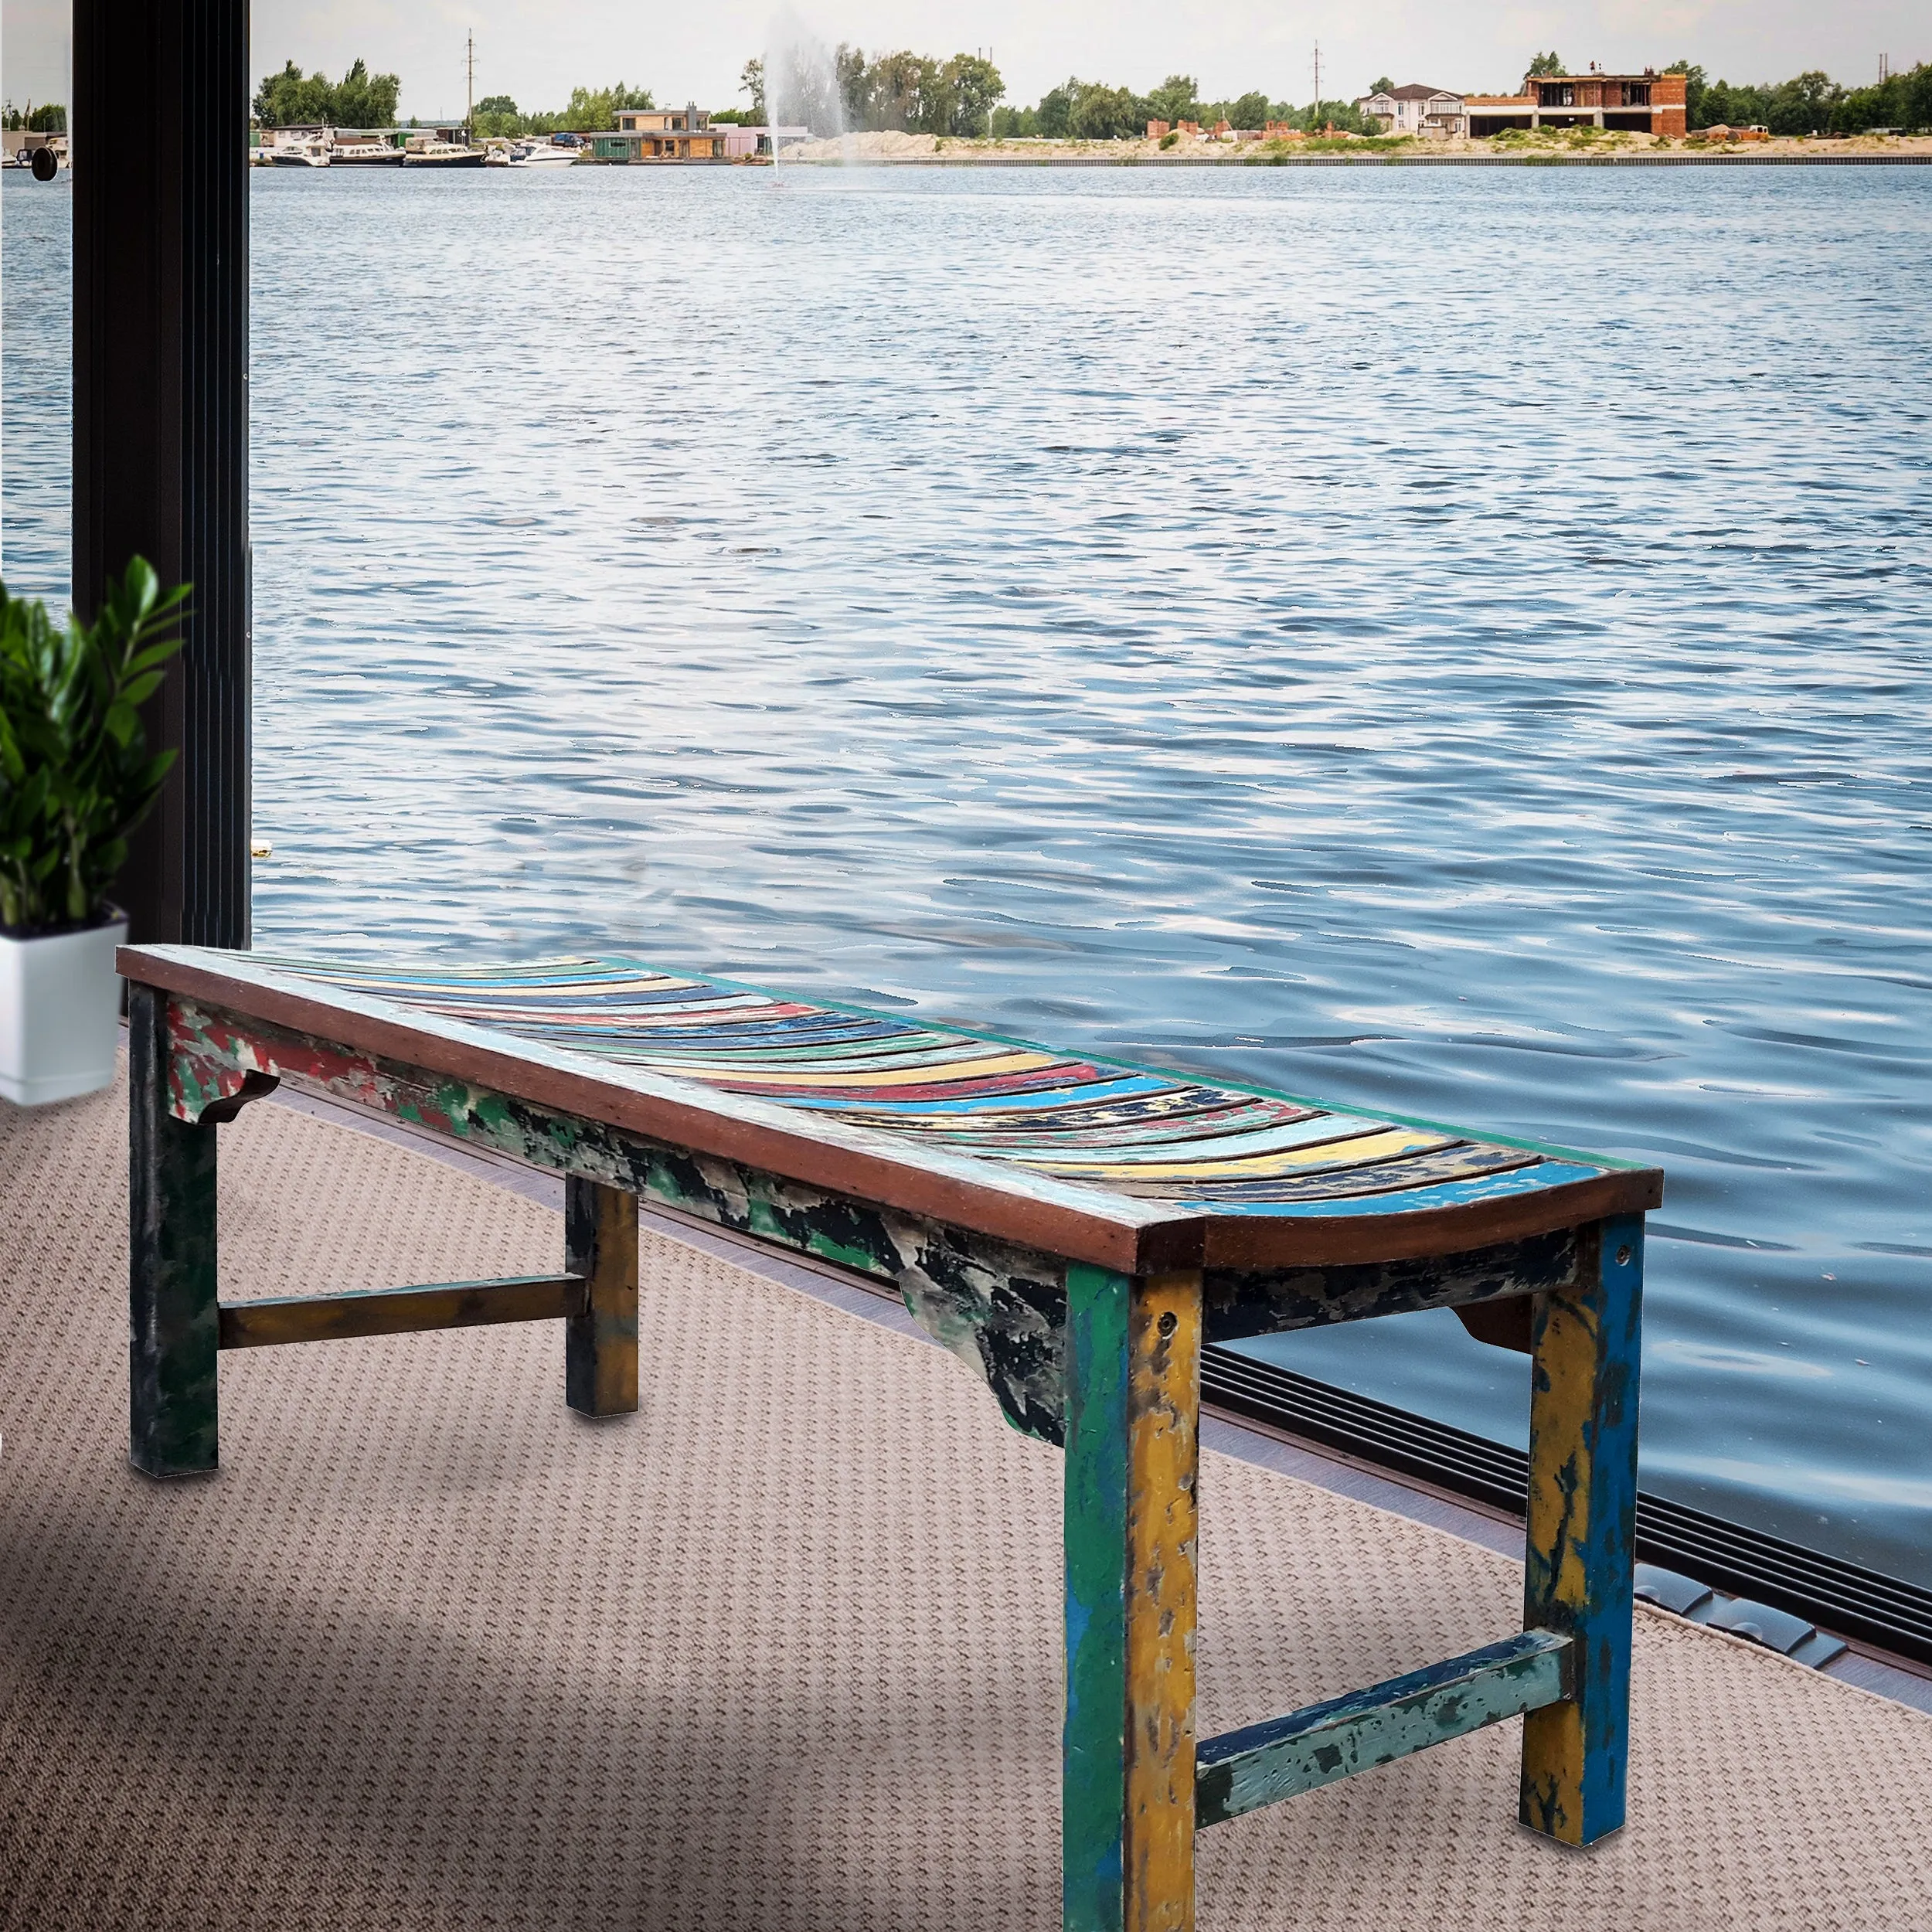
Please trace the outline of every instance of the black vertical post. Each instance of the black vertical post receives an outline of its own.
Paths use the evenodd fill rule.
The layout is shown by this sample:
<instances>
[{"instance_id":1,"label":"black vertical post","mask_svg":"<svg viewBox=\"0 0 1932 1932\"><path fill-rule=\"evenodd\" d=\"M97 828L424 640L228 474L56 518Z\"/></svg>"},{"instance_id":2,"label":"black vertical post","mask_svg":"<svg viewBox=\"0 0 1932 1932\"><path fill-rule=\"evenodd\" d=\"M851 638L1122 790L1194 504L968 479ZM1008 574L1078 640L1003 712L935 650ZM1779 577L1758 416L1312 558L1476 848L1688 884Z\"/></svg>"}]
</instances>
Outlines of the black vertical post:
<instances>
[{"instance_id":1,"label":"black vertical post","mask_svg":"<svg viewBox=\"0 0 1932 1932\"><path fill-rule=\"evenodd\" d=\"M139 553L167 583L193 584L185 649L148 713L148 743L180 753L156 810L134 838L118 892L136 940L246 947L250 936L250 695L247 513L248 0L73 0L73 597L83 617L97 609L107 580Z\"/></svg>"},{"instance_id":2,"label":"black vertical post","mask_svg":"<svg viewBox=\"0 0 1932 1932\"><path fill-rule=\"evenodd\" d=\"M130 988L130 1454L134 1466L155 1478L212 1473L218 1464L218 1372L217 1127L175 1119L169 1108L166 995L137 984Z\"/></svg>"}]
</instances>

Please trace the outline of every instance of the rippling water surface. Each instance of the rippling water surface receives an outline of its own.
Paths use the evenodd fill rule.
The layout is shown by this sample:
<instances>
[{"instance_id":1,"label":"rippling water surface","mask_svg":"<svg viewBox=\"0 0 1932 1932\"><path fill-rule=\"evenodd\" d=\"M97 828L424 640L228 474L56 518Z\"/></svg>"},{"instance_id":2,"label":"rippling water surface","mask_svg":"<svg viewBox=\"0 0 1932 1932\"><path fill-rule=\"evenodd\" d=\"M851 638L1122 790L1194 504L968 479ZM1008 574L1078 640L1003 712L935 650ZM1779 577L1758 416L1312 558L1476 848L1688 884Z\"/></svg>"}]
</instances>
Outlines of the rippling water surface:
<instances>
[{"instance_id":1,"label":"rippling water surface","mask_svg":"<svg viewBox=\"0 0 1932 1932\"><path fill-rule=\"evenodd\" d=\"M1661 1161L1670 1189L1652 1229L1644 1454L1650 1488L1932 1583L1932 751L1928 751L1932 172L1915 170L818 173L580 169L560 177L267 173L253 178L255 607L258 940L486 955L600 947L1312 1094ZM5 189L5 565L10 585L65 594L67 190L8 175ZM1261 1345L1293 1366L1509 1440L1524 1436L1522 1364L1469 1342L1446 1313Z\"/></svg>"}]
</instances>

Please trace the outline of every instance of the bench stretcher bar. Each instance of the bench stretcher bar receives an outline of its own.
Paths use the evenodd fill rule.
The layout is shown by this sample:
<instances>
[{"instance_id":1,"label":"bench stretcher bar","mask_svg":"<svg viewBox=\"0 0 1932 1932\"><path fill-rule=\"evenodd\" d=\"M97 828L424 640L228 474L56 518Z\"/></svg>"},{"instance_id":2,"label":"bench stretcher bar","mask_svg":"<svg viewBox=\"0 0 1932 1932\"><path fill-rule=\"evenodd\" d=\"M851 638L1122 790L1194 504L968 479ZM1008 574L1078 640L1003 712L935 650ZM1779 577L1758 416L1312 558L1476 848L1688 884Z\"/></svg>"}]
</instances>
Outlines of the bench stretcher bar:
<instances>
[{"instance_id":1,"label":"bench stretcher bar","mask_svg":"<svg viewBox=\"0 0 1932 1932\"><path fill-rule=\"evenodd\" d=\"M1196 1825L1216 1824L1507 1719L1562 1701L1570 1694L1573 1641L1553 1632L1531 1631L1470 1653L1202 1743L1196 1751Z\"/></svg>"},{"instance_id":2,"label":"bench stretcher bar","mask_svg":"<svg viewBox=\"0 0 1932 1932\"><path fill-rule=\"evenodd\" d=\"M436 1330L580 1315L588 1305L589 1283L582 1274L560 1274L257 1299L219 1305L219 1348L226 1349Z\"/></svg>"}]
</instances>

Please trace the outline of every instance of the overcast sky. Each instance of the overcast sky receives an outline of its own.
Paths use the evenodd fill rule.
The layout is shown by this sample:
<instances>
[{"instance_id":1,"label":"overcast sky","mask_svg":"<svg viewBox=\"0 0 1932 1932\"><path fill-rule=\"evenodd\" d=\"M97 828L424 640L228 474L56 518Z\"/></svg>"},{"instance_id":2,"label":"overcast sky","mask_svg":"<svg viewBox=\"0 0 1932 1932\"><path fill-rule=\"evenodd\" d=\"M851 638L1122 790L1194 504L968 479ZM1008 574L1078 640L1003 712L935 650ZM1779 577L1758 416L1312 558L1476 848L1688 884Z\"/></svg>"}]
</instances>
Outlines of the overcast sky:
<instances>
[{"instance_id":1,"label":"overcast sky","mask_svg":"<svg viewBox=\"0 0 1932 1932\"><path fill-rule=\"evenodd\" d=\"M1219 1L1212 5L1145 0L805 0L798 11L824 40L941 55L989 48L1014 100L1029 103L1069 73L1144 90L1172 71L1195 74L1206 98L1227 98L1253 88L1301 102L1313 93L1312 47L1321 42L1325 97L1354 97L1380 75L1475 91L1515 83L1534 51L1553 47L1573 70L1594 61L1616 71L1691 56L1717 77L1758 81L1819 67L1849 85L1875 80L1881 53L1900 67L1932 56L1932 6L1923 0L1600 0L1539 5L1496 0ZM464 98L464 37L475 32L477 95L508 93L525 109L562 105L573 84L624 80L651 87L659 100L733 106L741 65L764 45L774 10L767 0L255 0L251 68L257 77L290 60L337 77L355 56L401 77L403 112L427 117L461 111ZM66 97L68 0L0 0L0 86L14 103Z\"/></svg>"}]
</instances>

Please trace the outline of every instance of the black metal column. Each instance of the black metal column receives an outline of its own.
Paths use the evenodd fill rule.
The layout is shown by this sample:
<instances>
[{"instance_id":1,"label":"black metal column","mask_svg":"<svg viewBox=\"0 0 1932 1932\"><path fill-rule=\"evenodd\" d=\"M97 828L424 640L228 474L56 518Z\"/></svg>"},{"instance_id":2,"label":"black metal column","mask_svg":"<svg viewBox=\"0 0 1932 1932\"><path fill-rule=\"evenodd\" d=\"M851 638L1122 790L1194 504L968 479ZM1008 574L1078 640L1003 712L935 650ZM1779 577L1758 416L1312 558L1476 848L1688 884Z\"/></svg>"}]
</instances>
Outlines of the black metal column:
<instances>
[{"instance_id":1,"label":"black metal column","mask_svg":"<svg viewBox=\"0 0 1932 1932\"><path fill-rule=\"evenodd\" d=\"M148 712L148 742L180 752L158 808L134 839L118 893L137 940L245 947L250 939L250 659L247 518L247 180L249 6L247 0L73 0L73 601L91 616L107 580L139 553L168 583L193 583L185 648Z\"/></svg>"}]
</instances>

